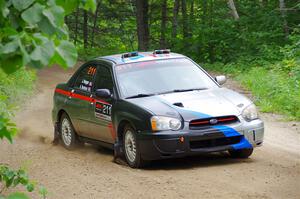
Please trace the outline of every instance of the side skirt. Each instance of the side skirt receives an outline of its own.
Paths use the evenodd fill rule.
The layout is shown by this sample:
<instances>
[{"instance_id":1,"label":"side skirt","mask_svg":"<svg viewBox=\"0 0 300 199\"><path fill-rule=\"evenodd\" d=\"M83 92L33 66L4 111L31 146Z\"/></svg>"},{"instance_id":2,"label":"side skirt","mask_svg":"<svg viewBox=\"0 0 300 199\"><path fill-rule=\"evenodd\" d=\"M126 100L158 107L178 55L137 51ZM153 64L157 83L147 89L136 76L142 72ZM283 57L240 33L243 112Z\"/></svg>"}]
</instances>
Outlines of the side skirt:
<instances>
[{"instance_id":1,"label":"side skirt","mask_svg":"<svg viewBox=\"0 0 300 199\"><path fill-rule=\"evenodd\" d=\"M114 144L109 143L93 139L85 137L79 136L78 135L78 139L82 142L85 142L93 145L97 145L113 150L114 148Z\"/></svg>"}]
</instances>

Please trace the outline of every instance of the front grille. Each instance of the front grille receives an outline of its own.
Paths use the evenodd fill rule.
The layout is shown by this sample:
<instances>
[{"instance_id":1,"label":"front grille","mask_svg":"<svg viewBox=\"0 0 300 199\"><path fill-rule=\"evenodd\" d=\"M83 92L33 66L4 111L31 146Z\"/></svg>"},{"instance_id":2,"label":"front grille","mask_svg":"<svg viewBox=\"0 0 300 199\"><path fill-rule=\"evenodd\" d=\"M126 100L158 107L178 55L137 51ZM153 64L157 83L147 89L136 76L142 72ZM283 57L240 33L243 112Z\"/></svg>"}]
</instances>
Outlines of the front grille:
<instances>
[{"instance_id":1,"label":"front grille","mask_svg":"<svg viewBox=\"0 0 300 199\"><path fill-rule=\"evenodd\" d=\"M189 126L191 130L195 130L200 129L204 127L216 125L230 124L234 123L239 122L239 119L235 116L224 116L220 117L215 117L202 119L192 120L189 124Z\"/></svg>"},{"instance_id":2,"label":"front grille","mask_svg":"<svg viewBox=\"0 0 300 199\"><path fill-rule=\"evenodd\" d=\"M190 141L190 148L193 149L205 148L214 147L230 145L239 143L241 139L242 136L234 136L232 137L228 137L212 139L204 140Z\"/></svg>"}]
</instances>

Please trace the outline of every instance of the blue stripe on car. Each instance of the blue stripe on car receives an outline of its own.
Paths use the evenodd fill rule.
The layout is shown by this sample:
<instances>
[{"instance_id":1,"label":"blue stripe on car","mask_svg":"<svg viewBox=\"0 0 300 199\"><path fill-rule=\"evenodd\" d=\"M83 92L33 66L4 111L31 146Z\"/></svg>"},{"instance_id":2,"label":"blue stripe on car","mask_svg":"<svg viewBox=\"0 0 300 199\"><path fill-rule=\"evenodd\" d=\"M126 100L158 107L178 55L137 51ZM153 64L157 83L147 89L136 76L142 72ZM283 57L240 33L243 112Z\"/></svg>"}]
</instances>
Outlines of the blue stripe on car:
<instances>
[{"instance_id":1,"label":"blue stripe on car","mask_svg":"<svg viewBox=\"0 0 300 199\"><path fill-rule=\"evenodd\" d=\"M220 125L218 126L212 126L212 128L214 128L218 130L223 133L225 137L240 136L241 134L234 129L230 127L226 126L222 126ZM241 140L239 143L231 145L235 150L248 148L252 148L252 146L249 142L245 137L243 134ZM181 111L185 111L198 117L200 118L198 119L204 118L208 118L212 117L212 116L199 112L193 111L178 107L176 107L176 109L180 109Z\"/></svg>"},{"instance_id":2,"label":"blue stripe on car","mask_svg":"<svg viewBox=\"0 0 300 199\"><path fill-rule=\"evenodd\" d=\"M218 129L220 131L227 137L237 136L242 135L234 129L230 127L226 126L212 126L212 128ZM235 150L248 148L252 148L252 146L249 142L245 137L246 136L242 136L242 138L240 142L236 144L231 145Z\"/></svg>"},{"instance_id":3,"label":"blue stripe on car","mask_svg":"<svg viewBox=\"0 0 300 199\"><path fill-rule=\"evenodd\" d=\"M180 109L180 111L183 111L187 113L187 114L191 114L199 118L199 119L208 118L212 116L199 112L190 110L183 108L178 107L173 105L172 107L177 108L175 109Z\"/></svg>"}]
</instances>

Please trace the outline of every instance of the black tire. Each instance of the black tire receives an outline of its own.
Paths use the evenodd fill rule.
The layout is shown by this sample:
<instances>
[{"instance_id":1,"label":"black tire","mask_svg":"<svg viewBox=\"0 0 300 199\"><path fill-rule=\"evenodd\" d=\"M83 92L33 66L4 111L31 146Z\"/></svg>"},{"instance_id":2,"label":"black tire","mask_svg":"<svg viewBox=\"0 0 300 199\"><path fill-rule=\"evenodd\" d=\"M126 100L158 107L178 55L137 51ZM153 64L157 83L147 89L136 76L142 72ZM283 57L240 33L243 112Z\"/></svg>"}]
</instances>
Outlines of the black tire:
<instances>
[{"instance_id":1,"label":"black tire","mask_svg":"<svg viewBox=\"0 0 300 199\"><path fill-rule=\"evenodd\" d=\"M234 150L230 150L229 153L231 156L231 157L236 158L240 158L245 159L252 155L253 151L253 148L249 149L244 149Z\"/></svg>"},{"instance_id":2,"label":"black tire","mask_svg":"<svg viewBox=\"0 0 300 199\"><path fill-rule=\"evenodd\" d=\"M123 148L125 159L128 165L132 168L141 168L145 166L146 162L146 161L143 160L140 153L138 141L136 135L136 131L130 126L126 126L123 131ZM126 144L126 139L129 139L125 137L131 132L132 137L131 137L135 143L135 155L134 160L131 156L126 148L128 146L129 146L127 142Z\"/></svg>"},{"instance_id":3,"label":"black tire","mask_svg":"<svg viewBox=\"0 0 300 199\"><path fill-rule=\"evenodd\" d=\"M60 120L59 127L60 138L63 145L66 149L71 150L75 149L78 145L79 143L78 138L71 121L69 117L66 113L63 113ZM69 134L68 135L68 139L64 136L66 135L65 133ZM64 133L64 132L62 131L66 130L69 131ZM69 125L69 127L65 126L68 125ZM65 129L66 128L68 129Z\"/></svg>"}]
</instances>

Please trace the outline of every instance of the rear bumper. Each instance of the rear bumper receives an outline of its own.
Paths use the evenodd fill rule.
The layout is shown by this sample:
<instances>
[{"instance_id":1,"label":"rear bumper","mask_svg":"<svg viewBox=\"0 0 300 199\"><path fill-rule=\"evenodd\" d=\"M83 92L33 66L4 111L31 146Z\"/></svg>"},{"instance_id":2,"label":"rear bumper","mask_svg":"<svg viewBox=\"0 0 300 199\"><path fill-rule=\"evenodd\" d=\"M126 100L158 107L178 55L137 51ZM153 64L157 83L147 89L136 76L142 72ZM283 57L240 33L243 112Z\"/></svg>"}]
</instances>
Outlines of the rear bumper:
<instances>
[{"instance_id":1,"label":"rear bumper","mask_svg":"<svg viewBox=\"0 0 300 199\"><path fill-rule=\"evenodd\" d=\"M264 133L264 123L260 120L255 120L251 122L245 122L241 125L235 127L223 126L215 126L210 128L199 130L166 131L154 133L152 132L142 132L138 133L139 146L143 159L148 160L182 157L207 153L250 148L262 145Z\"/></svg>"}]
</instances>

